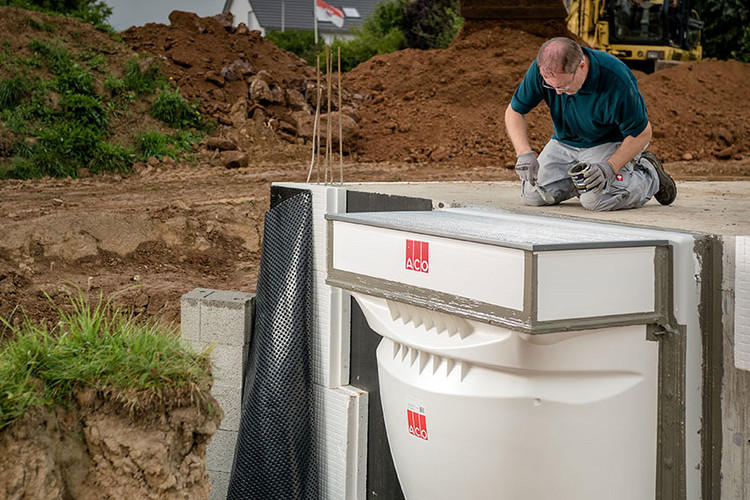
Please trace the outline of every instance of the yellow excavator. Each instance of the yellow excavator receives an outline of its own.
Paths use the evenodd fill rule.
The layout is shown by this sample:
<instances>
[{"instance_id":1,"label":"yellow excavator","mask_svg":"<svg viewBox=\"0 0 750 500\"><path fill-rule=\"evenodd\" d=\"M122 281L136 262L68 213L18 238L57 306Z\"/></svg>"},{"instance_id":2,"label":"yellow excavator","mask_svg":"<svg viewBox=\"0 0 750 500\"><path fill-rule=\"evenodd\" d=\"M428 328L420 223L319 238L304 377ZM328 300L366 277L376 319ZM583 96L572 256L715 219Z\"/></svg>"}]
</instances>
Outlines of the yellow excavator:
<instances>
[{"instance_id":1,"label":"yellow excavator","mask_svg":"<svg viewBox=\"0 0 750 500\"><path fill-rule=\"evenodd\" d=\"M567 19L568 30L594 48L608 52L621 59L633 69L649 72L684 61L702 59L701 34L703 24L693 9L693 0L461 0L461 15L468 20L497 19L518 20Z\"/></svg>"}]
</instances>

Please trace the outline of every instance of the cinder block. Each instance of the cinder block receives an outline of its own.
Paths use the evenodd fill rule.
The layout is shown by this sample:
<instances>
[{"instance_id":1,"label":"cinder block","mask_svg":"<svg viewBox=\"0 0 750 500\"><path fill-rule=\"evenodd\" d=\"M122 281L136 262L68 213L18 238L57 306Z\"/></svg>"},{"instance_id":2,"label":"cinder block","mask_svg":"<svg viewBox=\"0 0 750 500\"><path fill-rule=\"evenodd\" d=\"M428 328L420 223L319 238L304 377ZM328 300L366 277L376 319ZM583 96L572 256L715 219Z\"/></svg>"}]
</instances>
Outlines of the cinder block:
<instances>
[{"instance_id":1,"label":"cinder block","mask_svg":"<svg viewBox=\"0 0 750 500\"><path fill-rule=\"evenodd\" d=\"M241 395L241 387L234 385L228 385L220 383L214 383L211 393L218 402L223 410L225 414L219 428L223 430L238 431L240 426L242 398Z\"/></svg>"},{"instance_id":2,"label":"cinder block","mask_svg":"<svg viewBox=\"0 0 750 500\"><path fill-rule=\"evenodd\" d=\"M211 358L214 381L212 393L226 414L219 429L207 447L207 467L212 484L211 499L226 499L241 415L241 395L243 379L243 370L247 357L252 329L254 294L197 288L181 297L181 336L191 343L197 351L212 346Z\"/></svg>"},{"instance_id":3,"label":"cinder block","mask_svg":"<svg viewBox=\"0 0 750 500\"><path fill-rule=\"evenodd\" d=\"M215 381L223 385L236 386L240 391L242 386L243 364L243 358L242 345L221 345L215 344L211 354L211 359L213 367L213 373Z\"/></svg>"},{"instance_id":4,"label":"cinder block","mask_svg":"<svg viewBox=\"0 0 750 500\"><path fill-rule=\"evenodd\" d=\"M219 429L212 438L207 448L207 458L206 467L209 472L217 471L230 473L232 467L237 439L238 437L238 432Z\"/></svg>"},{"instance_id":5,"label":"cinder block","mask_svg":"<svg viewBox=\"0 0 750 500\"><path fill-rule=\"evenodd\" d=\"M200 340L200 312L202 299L214 292L213 290L200 288L197 288L181 296L181 319L180 323L181 329L181 337L189 341L196 341Z\"/></svg>"},{"instance_id":6,"label":"cinder block","mask_svg":"<svg viewBox=\"0 0 750 500\"><path fill-rule=\"evenodd\" d=\"M209 295L203 298L201 302L200 321L201 340L207 342L214 342L218 344L241 346L248 340L249 325L252 321L252 308L253 294L238 292L215 291Z\"/></svg>"},{"instance_id":7,"label":"cinder block","mask_svg":"<svg viewBox=\"0 0 750 500\"><path fill-rule=\"evenodd\" d=\"M210 500L227 500L229 485L231 474L231 472L209 471L209 476L211 484Z\"/></svg>"}]
</instances>

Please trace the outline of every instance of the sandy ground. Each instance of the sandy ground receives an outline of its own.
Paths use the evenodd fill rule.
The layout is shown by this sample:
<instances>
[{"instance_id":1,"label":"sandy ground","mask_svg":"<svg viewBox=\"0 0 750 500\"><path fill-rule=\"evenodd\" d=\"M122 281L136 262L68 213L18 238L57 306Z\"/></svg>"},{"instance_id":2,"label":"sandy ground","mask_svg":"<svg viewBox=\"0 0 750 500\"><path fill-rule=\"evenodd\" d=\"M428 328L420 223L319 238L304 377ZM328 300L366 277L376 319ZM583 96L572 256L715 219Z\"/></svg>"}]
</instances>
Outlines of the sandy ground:
<instances>
[{"instance_id":1,"label":"sandy ground","mask_svg":"<svg viewBox=\"0 0 750 500\"><path fill-rule=\"evenodd\" d=\"M80 179L13 181L0 182L0 302L0 314L19 322L21 309L33 318L52 318L53 302L64 306L66 293L78 289L90 295L119 293L117 302L126 309L157 316L166 322L179 322L179 296L197 287L249 292L255 291L262 236L263 215L269 207L271 182L306 182L309 164L257 164L238 169L160 163L130 177L104 176ZM653 202L640 211L646 220L680 214L681 203L689 203L698 211L705 197L705 212L719 220L742 217L742 192L722 193L709 180L741 180L744 176L711 175L711 171L727 170L727 162L675 162L666 166L678 179L687 180L682 195L672 207L662 207ZM344 182L443 181L505 181L517 184L513 170L502 167L469 168L446 164L385 163L344 165ZM747 171L749 161L728 162L739 172ZM559 210L580 211L579 207L566 205ZM337 181L340 173L338 164L334 164Z\"/></svg>"}]
</instances>

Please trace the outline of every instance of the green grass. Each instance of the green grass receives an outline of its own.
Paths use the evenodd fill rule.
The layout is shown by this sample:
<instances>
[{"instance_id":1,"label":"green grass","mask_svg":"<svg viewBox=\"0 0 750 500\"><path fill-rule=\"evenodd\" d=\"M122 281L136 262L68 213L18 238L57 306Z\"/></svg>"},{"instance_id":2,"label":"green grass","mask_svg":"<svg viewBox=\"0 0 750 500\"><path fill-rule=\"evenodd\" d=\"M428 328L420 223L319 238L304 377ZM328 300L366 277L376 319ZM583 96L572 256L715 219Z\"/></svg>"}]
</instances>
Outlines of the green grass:
<instances>
[{"instance_id":1,"label":"green grass","mask_svg":"<svg viewBox=\"0 0 750 500\"><path fill-rule=\"evenodd\" d=\"M7 79L0 79L0 110L13 109L21 103L29 94L29 90L30 82L25 78L21 76L17 76Z\"/></svg>"},{"instance_id":2,"label":"green grass","mask_svg":"<svg viewBox=\"0 0 750 500\"><path fill-rule=\"evenodd\" d=\"M25 45L33 52L31 57L24 58L1 55L3 72L0 78L0 130L7 130L26 139L14 138L13 157L0 161L0 179L27 179L45 176L58 177L77 177L80 168L88 168L92 173L107 172L129 173L135 161L153 156L176 158L190 154L193 145L215 126L215 122L203 118L198 110L198 104L182 97L177 89L170 88L156 59L145 57L134 57L127 61L120 76L108 70L108 57L90 48L77 55L66 48L62 40L46 41L33 39ZM150 114L175 129L173 135L150 131L134 137L134 143L127 146L111 143L118 122L129 118L134 104L140 99L150 104ZM46 68L49 72L40 78L40 68ZM103 92L97 91L98 84L103 87Z\"/></svg>"},{"instance_id":3,"label":"green grass","mask_svg":"<svg viewBox=\"0 0 750 500\"><path fill-rule=\"evenodd\" d=\"M154 93L157 89L166 87L166 80L163 75L160 67L155 60L147 58L139 58L133 57L126 62L123 73L123 80L125 88L135 91L138 95Z\"/></svg>"},{"instance_id":4,"label":"green grass","mask_svg":"<svg viewBox=\"0 0 750 500\"><path fill-rule=\"evenodd\" d=\"M34 407L49 407L71 404L76 391L90 389L104 393L115 393L125 398L137 394L146 398L160 400L174 390L189 390L192 398L197 390L209 391L211 383L209 351L196 353L184 345L174 331L148 321L135 319L114 308L110 299L106 301L100 296L97 304L89 304L79 292L78 298L70 298L71 312L58 308L59 321L52 328L26 320L19 326L12 326L9 321L0 317L0 429L9 425Z\"/></svg>"},{"instance_id":5,"label":"green grass","mask_svg":"<svg viewBox=\"0 0 750 500\"><path fill-rule=\"evenodd\" d=\"M197 105L189 102L184 98L175 90L166 90L159 93L151 108L151 115L155 118L160 120L174 128L193 128L200 129L203 125L203 121Z\"/></svg>"}]
</instances>

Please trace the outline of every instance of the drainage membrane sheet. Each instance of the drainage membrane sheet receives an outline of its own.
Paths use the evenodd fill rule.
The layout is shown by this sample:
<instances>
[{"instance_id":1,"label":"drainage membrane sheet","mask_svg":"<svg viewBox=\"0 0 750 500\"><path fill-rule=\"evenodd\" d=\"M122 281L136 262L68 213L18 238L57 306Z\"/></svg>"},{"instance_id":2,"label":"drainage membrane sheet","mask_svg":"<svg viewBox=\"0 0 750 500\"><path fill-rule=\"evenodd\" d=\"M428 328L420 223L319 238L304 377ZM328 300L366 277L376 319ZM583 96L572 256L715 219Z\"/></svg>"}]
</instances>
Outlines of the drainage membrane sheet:
<instances>
[{"instance_id":1,"label":"drainage membrane sheet","mask_svg":"<svg viewBox=\"0 0 750 500\"><path fill-rule=\"evenodd\" d=\"M245 377L241 420L228 494L228 500L264 500L317 499L317 474L314 450L313 407L313 390L309 342L312 326L311 310L312 198L310 191L303 191L278 205L266 214L263 245L257 289L254 329Z\"/></svg>"}]
</instances>

